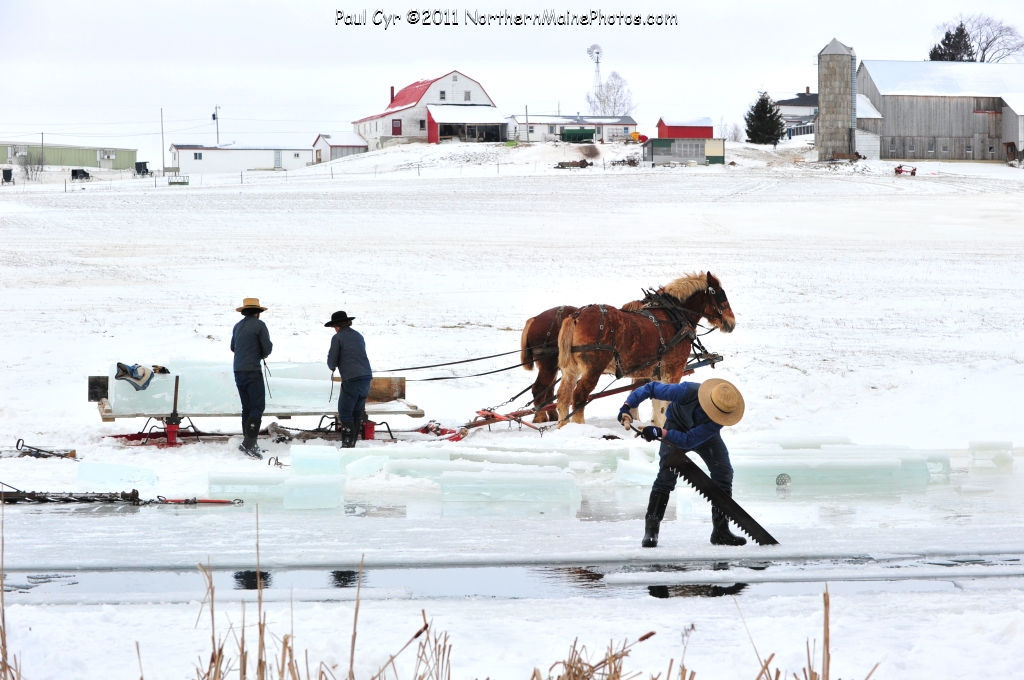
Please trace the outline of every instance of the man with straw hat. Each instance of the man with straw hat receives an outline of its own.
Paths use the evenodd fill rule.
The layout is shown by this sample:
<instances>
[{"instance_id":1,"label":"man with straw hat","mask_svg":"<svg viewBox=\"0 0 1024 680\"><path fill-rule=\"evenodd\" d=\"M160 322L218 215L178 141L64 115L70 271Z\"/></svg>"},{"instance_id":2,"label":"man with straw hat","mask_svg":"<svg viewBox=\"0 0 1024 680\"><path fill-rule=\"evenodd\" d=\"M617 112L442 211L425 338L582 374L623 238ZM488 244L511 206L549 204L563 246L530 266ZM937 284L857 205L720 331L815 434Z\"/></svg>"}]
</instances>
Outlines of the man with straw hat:
<instances>
[{"instance_id":1,"label":"man with straw hat","mask_svg":"<svg viewBox=\"0 0 1024 680\"><path fill-rule=\"evenodd\" d=\"M242 306L235 309L244 316L233 328L230 347L234 355L233 367L236 385L241 401L241 413L243 432L243 441L238 449L253 458L262 459L262 451L256 443L261 427L261 421L265 405L265 391L261 363L273 351L267 326L259 317L267 308L261 306L258 298L245 298Z\"/></svg>"},{"instance_id":2,"label":"man with straw hat","mask_svg":"<svg viewBox=\"0 0 1024 680\"><path fill-rule=\"evenodd\" d=\"M677 473L664 465L665 457L675 448L684 451L695 451L706 463L712 480L731 497L733 473L728 450L720 434L722 427L736 425L744 414L744 401L742 395L729 381L712 379L701 383L668 384L657 382L650 382L632 392L620 410L618 419L628 431L632 423L630 412L646 399L658 399L670 402L666 412L665 427L648 426L643 428L642 435L646 441L660 440L662 444L659 451L660 469L652 488L645 520L645 533L642 547L656 547L661 522L664 516L670 494L676 486ZM733 534L729 528L729 519L714 505L712 509L713 531L710 538L711 544L740 546L746 543L745 538Z\"/></svg>"},{"instance_id":3,"label":"man with straw hat","mask_svg":"<svg viewBox=\"0 0 1024 680\"><path fill-rule=\"evenodd\" d=\"M342 382L338 404L338 420L342 435L342 448L351 448L355 447L363 417L366 399L369 395L372 376L372 371L366 354L364 337L351 327L355 317L350 317L343 311L336 311L324 326L334 329L335 333L331 341L327 363L332 372L337 368Z\"/></svg>"}]
</instances>

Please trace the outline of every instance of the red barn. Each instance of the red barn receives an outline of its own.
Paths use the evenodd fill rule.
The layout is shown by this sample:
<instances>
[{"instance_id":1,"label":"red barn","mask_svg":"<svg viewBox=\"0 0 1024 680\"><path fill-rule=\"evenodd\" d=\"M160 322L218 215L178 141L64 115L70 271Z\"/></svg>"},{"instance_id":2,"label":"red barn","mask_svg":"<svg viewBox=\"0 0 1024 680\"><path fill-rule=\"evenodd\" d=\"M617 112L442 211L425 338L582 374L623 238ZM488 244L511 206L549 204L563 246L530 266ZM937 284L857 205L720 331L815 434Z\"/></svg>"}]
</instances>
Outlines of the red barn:
<instances>
[{"instance_id":1,"label":"red barn","mask_svg":"<svg viewBox=\"0 0 1024 680\"><path fill-rule=\"evenodd\" d=\"M671 119L667 120L662 118L657 122L658 137L664 139L710 139L714 137L713 130L713 121L706 117L685 121Z\"/></svg>"}]
</instances>

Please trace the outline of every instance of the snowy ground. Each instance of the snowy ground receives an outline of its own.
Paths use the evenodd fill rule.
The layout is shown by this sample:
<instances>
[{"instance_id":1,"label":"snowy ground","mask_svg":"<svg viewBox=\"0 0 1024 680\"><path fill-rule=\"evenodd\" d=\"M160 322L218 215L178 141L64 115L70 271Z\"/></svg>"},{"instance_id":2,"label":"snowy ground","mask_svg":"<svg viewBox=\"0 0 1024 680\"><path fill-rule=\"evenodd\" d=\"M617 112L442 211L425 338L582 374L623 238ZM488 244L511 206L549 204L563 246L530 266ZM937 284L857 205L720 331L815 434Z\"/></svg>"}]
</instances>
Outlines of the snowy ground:
<instances>
[{"instance_id":1,"label":"snowy ground","mask_svg":"<svg viewBox=\"0 0 1024 680\"><path fill-rule=\"evenodd\" d=\"M516 349L524 319L556 304L622 303L685 272L707 268L720 277L739 321L734 334L708 336L707 345L727 358L713 374L734 380L747 397L747 417L725 437L737 449L779 436L844 435L859 443L948 450L955 466L949 483L909 493L750 494L740 502L781 540L777 548L716 549L707 544L707 506L680 492L674 521L666 522L656 557L638 547L645 492L618 488L611 472L579 472L584 504L578 519L437 518L431 509L437 484L400 478L351 480L346 497L370 509L365 516L261 510L261 559L272 568L351 569L363 553L372 565L544 564L629 566L649 561L773 560L781 573L806 556L843 569L858 558L900 555L939 562L965 555L1021 557L1024 543L1020 472L986 471L967 464L969 440L1024 440L1019 396L1024 388L1021 200L1024 171L995 164L920 163L917 177L896 177L887 161L829 167L793 159L812 156L804 141L794 140L774 151L730 144L731 166L661 169L611 166L638 148L608 145L588 170L555 170L554 162L579 158L577 146L413 145L352 157L293 173L195 177L188 188L110 177L64 191L62 172L0 191L0 342L0 441L76 448L82 459L153 468L161 480L143 495L200 494L206 470L260 469L224 443L170 450L122 448L101 437L141 426L128 420L103 425L85 395L86 375L104 374L114 361L172 364L177 359L230 361L227 340L242 296L258 296L265 303L277 360L322 361L330 335L321 325L338 308L357 316L375 368L439 362ZM518 599L422 597L370 600L361 609L357 677L367 677L413 632L422 607L452 634L454 677L528 677L534 667L547 669L577 636L591 648L656 629L658 636L638 647L628 668L663 673L686 625L697 623L686 661L704 677L754 677L758 666L731 597L652 598L638 585L591 595ZM1024 642L1021 578L972 578L970 573L904 587L833 585L833 675L863 675L879 660L879 678L1024 677L1013 650ZM91 508L27 508L6 507L6 568L33 573L93 568L184 569L202 560L227 569L254 568L254 508L106 512ZM209 631L192 628L197 605L56 605L16 604L7 611L10 648L23 655L27 678L133 674L136 638L148 677L185 678ZM759 650L779 653L783 669L800 670L805 638L821 638L820 585L794 589L752 586L736 596ZM504 402L533 378L519 370L465 381L409 383L409 399L447 426L465 422L476 409ZM618 404L614 398L588 408L588 423L543 437L519 431L482 433L458 445L602 452ZM299 647L346 667L352 604L300 602L294 606ZM0 480L17 488L76 489L73 462L2 459ZM289 621L286 605L271 605L281 633ZM507 357L472 365L497 369ZM202 425L235 430L234 420ZM287 461L286 445L268 447ZM222 606L237 621L238 605Z\"/></svg>"}]
</instances>

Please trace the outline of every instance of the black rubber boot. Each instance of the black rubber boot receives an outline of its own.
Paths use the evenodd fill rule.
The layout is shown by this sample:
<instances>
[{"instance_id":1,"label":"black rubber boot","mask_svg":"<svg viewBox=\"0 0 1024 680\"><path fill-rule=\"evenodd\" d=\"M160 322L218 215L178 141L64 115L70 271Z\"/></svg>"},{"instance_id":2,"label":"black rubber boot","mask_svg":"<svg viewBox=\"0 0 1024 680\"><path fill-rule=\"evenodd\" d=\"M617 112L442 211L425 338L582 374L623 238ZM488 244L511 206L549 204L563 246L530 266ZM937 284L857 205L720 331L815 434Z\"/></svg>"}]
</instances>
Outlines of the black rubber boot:
<instances>
[{"instance_id":1,"label":"black rubber boot","mask_svg":"<svg viewBox=\"0 0 1024 680\"><path fill-rule=\"evenodd\" d=\"M720 545L741 546L746 544L746 539L731 532L728 518L715 508L712 509L713 531L709 541L715 545Z\"/></svg>"},{"instance_id":2,"label":"black rubber boot","mask_svg":"<svg viewBox=\"0 0 1024 680\"><path fill-rule=\"evenodd\" d=\"M647 548L652 548L657 547L660 524L664 516L669 498L669 494L652 490L649 501L648 509L645 518L645 534L642 543L642 547Z\"/></svg>"},{"instance_id":3,"label":"black rubber boot","mask_svg":"<svg viewBox=\"0 0 1024 680\"><path fill-rule=\"evenodd\" d=\"M355 448L355 436L354 423L349 421L343 421L341 424L341 436L342 448Z\"/></svg>"},{"instance_id":4,"label":"black rubber boot","mask_svg":"<svg viewBox=\"0 0 1024 680\"><path fill-rule=\"evenodd\" d=\"M261 426L261 418L249 418L245 424L243 441L239 448L242 452L251 457L259 460L263 459L263 450L258 447L258 437Z\"/></svg>"}]
</instances>

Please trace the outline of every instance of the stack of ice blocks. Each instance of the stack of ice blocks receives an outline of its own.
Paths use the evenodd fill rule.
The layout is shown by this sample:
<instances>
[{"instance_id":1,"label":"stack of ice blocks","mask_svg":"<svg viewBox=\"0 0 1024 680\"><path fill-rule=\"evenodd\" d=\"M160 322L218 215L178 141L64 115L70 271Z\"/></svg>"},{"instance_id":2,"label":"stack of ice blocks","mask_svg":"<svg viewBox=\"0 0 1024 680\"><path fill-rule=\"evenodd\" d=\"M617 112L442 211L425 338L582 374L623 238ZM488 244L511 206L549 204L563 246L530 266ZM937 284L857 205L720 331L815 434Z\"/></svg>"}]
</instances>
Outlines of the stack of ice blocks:
<instances>
[{"instance_id":1,"label":"stack of ice blocks","mask_svg":"<svg viewBox=\"0 0 1024 680\"><path fill-rule=\"evenodd\" d=\"M282 503L285 509L334 509L344 505L344 488L346 479L342 471L342 452L332 446L319 446L306 445L291 447L292 465L290 473L274 471L256 472L211 472L208 477L210 498L237 499L253 502Z\"/></svg>"}]
</instances>

